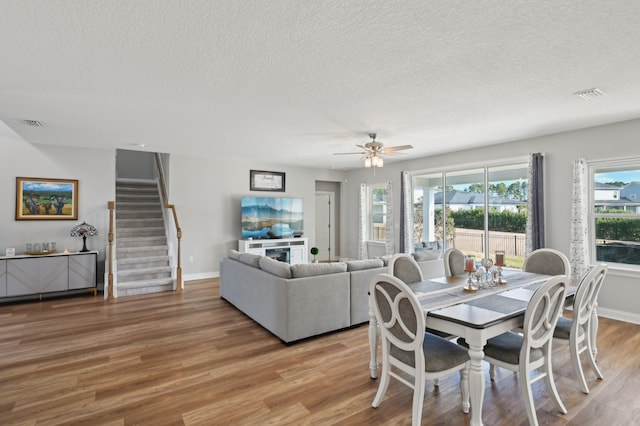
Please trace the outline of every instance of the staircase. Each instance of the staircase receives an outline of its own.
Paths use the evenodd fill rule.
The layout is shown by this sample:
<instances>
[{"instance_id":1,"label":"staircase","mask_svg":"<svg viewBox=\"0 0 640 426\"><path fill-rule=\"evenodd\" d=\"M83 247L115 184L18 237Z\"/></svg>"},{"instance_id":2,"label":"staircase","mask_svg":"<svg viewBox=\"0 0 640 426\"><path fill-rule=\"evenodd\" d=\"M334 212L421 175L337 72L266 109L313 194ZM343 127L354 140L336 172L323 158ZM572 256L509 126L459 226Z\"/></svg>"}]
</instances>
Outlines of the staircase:
<instances>
[{"instance_id":1,"label":"staircase","mask_svg":"<svg viewBox=\"0 0 640 426\"><path fill-rule=\"evenodd\" d=\"M116 214L115 218L116 238L117 285L118 297L125 296L173 290L173 283L161 202L158 187L155 181L122 180L118 179L116 183Z\"/></svg>"}]
</instances>

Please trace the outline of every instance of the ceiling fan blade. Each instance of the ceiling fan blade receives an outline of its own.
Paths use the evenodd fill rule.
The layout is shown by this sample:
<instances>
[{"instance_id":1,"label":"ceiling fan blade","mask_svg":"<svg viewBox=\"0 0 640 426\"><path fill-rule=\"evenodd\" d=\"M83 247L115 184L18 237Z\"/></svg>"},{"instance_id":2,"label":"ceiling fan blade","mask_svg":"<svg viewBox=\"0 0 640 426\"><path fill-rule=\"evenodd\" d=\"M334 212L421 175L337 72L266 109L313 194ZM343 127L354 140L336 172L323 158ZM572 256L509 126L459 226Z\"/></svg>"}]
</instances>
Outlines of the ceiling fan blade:
<instances>
[{"instance_id":1,"label":"ceiling fan blade","mask_svg":"<svg viewBox=\"0 0 640 426\"><path fill-rule=\"evenodd\" d=\"M403 145L401 146L385 147L384 150L385 153L390 153L395 151L399 151L404 150L411 149L414 147L411 145Z\"/></svg>"},{"instance_id":2,"label":"ceiling fan blade","mask_svg":"<svg viewBox=\"0 0 640 426\"><path fill-rule=\"evenodd\" d=\"M393 151L387 152L386 151L382 154L383 156L390 155L388 156L404 155L408 155L408 153L404 152L397 151Z\"/></svg>"}]
</instances>

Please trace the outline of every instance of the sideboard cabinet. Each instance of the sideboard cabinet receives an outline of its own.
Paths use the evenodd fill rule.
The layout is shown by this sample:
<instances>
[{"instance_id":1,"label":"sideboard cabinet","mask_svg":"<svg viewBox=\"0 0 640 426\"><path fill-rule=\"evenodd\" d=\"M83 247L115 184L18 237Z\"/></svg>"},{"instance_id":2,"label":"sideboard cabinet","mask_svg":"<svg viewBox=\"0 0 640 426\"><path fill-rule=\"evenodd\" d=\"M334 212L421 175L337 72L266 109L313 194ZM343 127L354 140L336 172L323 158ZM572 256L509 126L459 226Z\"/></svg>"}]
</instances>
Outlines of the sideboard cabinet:
<instances>
[{"instance_id":1,"label":"sideboard cabinet","mask_svg":"<svg viewBox=\"0 0 640 426\"><path fill-rule=\"evenodd\" d=\"M59 294L77 290L89 290L96 294L97 251L78 253L65 253L36 256L23 255L11 257L4 257L0 259L0 302L20 298L20 299L33 297L40 298L47 295Z\"/></svg>"}]
</instances>

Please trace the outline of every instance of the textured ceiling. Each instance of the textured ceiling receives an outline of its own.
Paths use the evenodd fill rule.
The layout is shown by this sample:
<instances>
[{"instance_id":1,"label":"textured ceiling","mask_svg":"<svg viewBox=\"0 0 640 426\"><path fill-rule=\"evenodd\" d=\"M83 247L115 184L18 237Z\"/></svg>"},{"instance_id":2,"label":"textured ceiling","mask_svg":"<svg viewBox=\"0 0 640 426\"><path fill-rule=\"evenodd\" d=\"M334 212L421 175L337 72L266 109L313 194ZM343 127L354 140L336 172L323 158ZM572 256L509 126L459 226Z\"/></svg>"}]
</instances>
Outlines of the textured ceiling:
<instances>
[{"instance_id":1,"label":"textured ceiling","mask_svg":"<svg viewBox=\"0 0 640 426\"><path fill-rule=\"evenodd\" d=\"M270 0L108 0L2 0L0 7L0 120L29 143L133 149L144 143L150 151L203 156L232 156L301 166L344 169L362 166L358 156L333 156L334 152L352 152L375 131L387 146L410 144L416 147L401 160L640 117L640 3L636 0L435 1L431 0ZM572 92L600 87L607 95L586 102ZM22 119L41 120L42 128L24 126Z\"/></svg>"}]
</instances>

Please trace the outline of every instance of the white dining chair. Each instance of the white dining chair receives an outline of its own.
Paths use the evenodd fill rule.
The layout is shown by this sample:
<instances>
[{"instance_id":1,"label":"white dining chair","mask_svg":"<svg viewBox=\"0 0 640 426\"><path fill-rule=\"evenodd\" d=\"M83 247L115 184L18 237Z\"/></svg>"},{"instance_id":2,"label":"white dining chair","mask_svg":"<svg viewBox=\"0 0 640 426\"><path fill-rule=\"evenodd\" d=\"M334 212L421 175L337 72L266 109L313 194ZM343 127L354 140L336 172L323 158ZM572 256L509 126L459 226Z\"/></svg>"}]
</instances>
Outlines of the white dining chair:
<instances>
[{"instance_id":1,"label":"white dining chair","mask_svg":"<svg viewBox=\"0 0 640 426\"><path fill-rule=\"evenodd\" d=\"M375 409L380 406L392 377L413 390L412 407L412 425L416 426L421 424L426 380L441 378L459 371L463 412L468 413L470 408L468 379L469 365L469 357L467 351L454 343L425 331L424 313L416 296L407 285L397 278L387 274L377 274L370 283L370 295L380 330L382 350L382 365L380 381L372 405Z\"/></svg>"},{"instance_id":2,"label":"white dining chair","mask_svg":"<svg viewBox=\"0 0 640 426\"><path fill-rule=\"evenodd\" d=\"M398 278L406 284L410 284L423 281L424 280L422 271L414 257L410 255L400 253L402 254L395 254L389 262L388 269L388 273L394 277ZM449 339L457 337L441 331L428 328L424 331ZM439 386L439 381L437 378L434 382L435 386Z\"/></svg>"},{"instance_id":3,"label":"white dining chair","mask_svg":"<svg viewBox=\"0 0 640 426\"><path fill-rule=\"evenodd\" d=\"M450 248L445 251L443 259L444 259L445 276L449 277L464 274L464 265L465 257L464 253L460 250L455 248Z\"/></svg>"},{"instance_id":4,"label":"white dining chair","mask_svg":"<svg viewBox=\"0 0 640 426\"><path fill-rule=\"evenodd\" d=\"M562 275L552 277L536 291L530 300L525 312L522 334L510 331L488 340L484 348L485 360L494 366L505 368L518 373L523 397L530 425L538 425L537 417L532 392L531 385L543 378L549 395L560 412L568 413L557 391L553 377L552 366L552 349L553 333L565 303L566 288L569 281L567 276ZM466 344L463 339L459 339L459 343ZM536 371L537 375L532 378L532 373Z\"/></svg>"},{"instance_id":5,"label":"white dining chair","mask_svg":"<svg viewBox=\"0 0 640 426\"><path fill-rule=\"evenodd\" d=\"M424 279L421 269L414 257L408 254L400 253L394 255L390 260L388 266L388 273L393 276L398 278L406 284L410 284L423 281Z\"/></svg>"},{"instance_id":6,"label":"white dining chair","mask_svg":"<svg viewBox=\"0 0 640 426\"><path fill-rule=\"evenodd\" d=\"M523 271L549 275L566 275L570 280L571 276L571 270L569 260L565 254L557 250L548 248L543 248L532 251L529 255L525 257L523 265Z\"/></svg>"},{"instance_id":7,"label":"white dining chair","mask_svg":"<svg viewBox=\"0 0 640 426\"><path fill-rule=\"evenodd\" d=\"M589 271L580 282L574 300L572 318L560 317L554 332L554 338L568 342L570 350L572 364L580 385L581 391L588 395L589 391L581 363L580 354L586 351L586 357L598 380L604 378L596 362L596 339L598 324L596 310L598 296L608 269L607 264L598 264Z\"/></svg>"}]
</instances>

